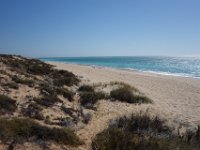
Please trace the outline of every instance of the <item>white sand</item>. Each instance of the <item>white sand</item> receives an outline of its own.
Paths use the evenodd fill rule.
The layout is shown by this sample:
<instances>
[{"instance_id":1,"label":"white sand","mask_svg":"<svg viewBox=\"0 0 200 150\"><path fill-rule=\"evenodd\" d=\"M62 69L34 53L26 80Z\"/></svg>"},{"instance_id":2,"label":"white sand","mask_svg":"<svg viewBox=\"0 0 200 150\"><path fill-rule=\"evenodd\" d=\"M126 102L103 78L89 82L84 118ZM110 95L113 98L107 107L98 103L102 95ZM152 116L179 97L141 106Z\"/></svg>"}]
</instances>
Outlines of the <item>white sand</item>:
<instances>
[{"instance_id":1,"label":"white sand","mask_svg":"<svg viewBox=\"0 0 200 150\"><path fill-rule=\"evenodd\" d=\"M121 70L108 68L95 67L79 65L72 64L56 63L50 63L54 65L59 69L66 69L70 71L79 76L81 76L85 79L95 83L100 82L121 81L129 84L137 88L147 96L153 100L154 102L151 107L164 115L165 115L166 119L171 119L174 121L180 122L186 125L195 126L200 124L200 80L196 79L180 77L169 76L146 73L134 71Z\"/></svg>"},{"instance_id":2,"label":"white sand","mask_svg":"<svg viewBox=\"0 0 200 150\"><path fill-rule=\"evenodd\" d=\"M193 129L197 127L200 123L200 80L198 79L160 75L155 74L133 71L121 70L108 68L85 66L81 65L58 63L49 63L55 65L59 69L65 69L72 72L78 76L82 77L86 82L89 81L95 83L100 83L98 82L107 83L113 81L118 81L127 83L135 87L147 96L153 100L154 104L146 104L138 105L116 102L104 101L100 101L98 105L98 110L94 115L91 121L82 129L77 132L78 136L86 143L77 149L80 150L91 149L91 144L92 140L96 135L98 133L105 129L108 125L110 120L115 119L120 116L127 115L138 112L142 110L146 111L147 109L150 115L157 115L161 118L167 120L167 124L176 129L180 133L184 133L186 129Z\"/></svg>"}]
</instances>

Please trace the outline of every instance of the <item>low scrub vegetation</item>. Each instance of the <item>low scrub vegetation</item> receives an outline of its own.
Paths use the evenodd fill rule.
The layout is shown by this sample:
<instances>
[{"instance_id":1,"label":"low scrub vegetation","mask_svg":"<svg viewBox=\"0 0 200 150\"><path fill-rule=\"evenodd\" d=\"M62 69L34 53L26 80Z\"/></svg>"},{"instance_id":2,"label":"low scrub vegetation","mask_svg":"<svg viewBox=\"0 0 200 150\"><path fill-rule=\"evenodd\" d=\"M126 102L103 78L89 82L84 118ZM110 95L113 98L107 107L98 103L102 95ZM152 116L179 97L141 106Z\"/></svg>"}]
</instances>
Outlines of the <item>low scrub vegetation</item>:
<instances>
[{"instance_id":1,"label":"low scrub vegetation","mask_svg":"<svg viewBox=\"0 0 200 150\"><path fill-rule=\"evenodd\" d=\"M40 84L40 88L39 86L41 93L42 94L45 96L52 97L57 97L57 95L61 95L66 98L70 101L74 101L73 100L74 93L71 91L67 89L62 87L58 87L50 85L44 84Z\"/></svg>"},{"instance_id":2,"label":"low scrub vegetation","mask_svg":"<svg viewBox=\"0 0 200 150\"><path fill-rule=\"evenodd\" d=\"M75 146L82 144L82 143L78 137L74 134L74 132L69 129L65 128L52 128L44 126L43 126L37 123L30 119L26 119L20 118L18 119L16 118L9 120L1 118L0 119L0 139L2 142L13 141L16 143L21 142L19 143L24 142L28 140L33 137L37 140L41 140L46 141L51 140L56 142L60 144L70 145Z\"/></svg>"},{"instance_id":3,"label":"low scrub vegetation","mask_svg":"<svg viewBox=\"0 0 200 150\"><path fill-rule=\"evenodd\" d=\"M70 86L77 85L79 83L79 79L72 73L65 70L55 70L49 75L53 78L53 82L55 86L63 86L65 85Z\"/></svg>"},{"instance_id":4,"label":"low scrub vegetation","mask_svg":"<svg viewBox=\"0 0 200 150\"><path fill-rule=\"evenodd\" d=\"M14 112L17 108L16 101L4 95L0 95L0 113L10 113Z\"/></svg>"},{"instance_id":5,"label":"low scrub vegetation","mask_svg":"<svg viewBox=\"0 0 200 150\"><path fill-rule=\"evenodd\" d=\"M23 108L22 111L22 112L24 116L40 120L44 120L44 117L42 113L40 112L44 109L42 107L35 103L30 103L32 104L29 104L27 108Z\"/></svg>"},{"instance_id":6,"label":"low scrub vegetation","mask_svg":"<svg viewBox=\"0 0 200 150\"><path fill-rule=\"evenodd\" d=\"M111 91L110 93L110 97L114 99L114 100L118 100L123 102L134 103L150 103L151 101L150 99L144 96L142 96L138 94L134 94L132 89L128 86L122 86L118 88Z\"/></svg>"},{"instance_id":7,"label":"low scrub vegetation","mask_svg":"<svg viewBox=\"0 0 200 150\"><path fill-rule=\"evenodd\" d=\"M38 89L42 92L40 93L46 96L51 96L49 95L53 96L57 95L56 91L56 87L52 86L49 82L49 84L45 83L40 83L38 88L40 88Z\"/></svg>"},{"instance_id":8,"label":"low scrub vegetation","mask_svg":"<svg viewBox=\"0 0 200 150\"><path fill-rule=\"evenodd\" d=\"M7 86L9 88L14 89L18 89L19 87L17 83L13 82L8 82L10 83L3 84L3 86Z\"/></svg>"},{"instance_id":9,"label":"low scrub vegetation","mask_svg":"<svg viewBox=\"0 0 200 150\"><path fill-rule=\"evenodd\" d=\"M26 75L30 76L34 75L47 76L53 80L54 85L57 86L65 86L63 85L72 86L78 84L79 80L74 74L68 71L64 70L58 70L54 69L52 65L48 64L36 59L25 58L20 56L10 55L0 55L1 59L0 61L2 62L11 68L11 70L26 76ZM25 84L29 85L31 84L29 80L23 81L24 80L17 78L12 79L17 83Z\"/></svg>"},{"instance_id":10,"label":"low scrub vegetation","mask_svg":"<svg viewBox=\"0 0 200 150\"><path fill-rule=\"evenodd\" d=\"M198 139L199 133L196 133L190 134L191 136L190 140L185 140L179 136L174 134L172 134L172 132L169 127L168 127L164 125L164 121L160 120L158 117L152 118L151 118L146 115L134 115L130 118L121 118L115 122L115 124L110 125L110 127L97 135L95 139L93 140L92 145L93 150L134 150L160 150L183 149L187 150L192 149L198 149L200 148L198 143L200 142L199 137Z\"/></svg>"},{"instance_id":11,"label":"low scrub vegetation","mask_svg":"<svg viewBox=\"0 0 200 150\"><path fill-rule=\"evenodd\" d=\"M16 82L17 83L27 85L30 87L32 87L34 85L34 81L30 79L22 79L15 76L11 78L13 79L12 80Z\"/></svg>"},{"instance_id":12,"label":"low scrub vegetation","mask_svg":"<svg viewBox=\"0 0 200 150\"><path fill-rule=\"evenodd\" d=\"M52 66L43 62L39 60L33 59L29 60L33 63L29 63L27 62L29 65L27 69L27 72L35 75L49 75L47 74L51 73L52 69Z\"/></svg>"},{"instance_id":13,"label":"low scrub vegetation","mask_svg":"<svg viewBox=\"0 0 200 150\"><path fill-rule=\"evenodd\" d=\"M95 88L93 86L87 85L83 85L81 86L80 86L78 90L80 92L79 96L80 94L80 101L81 105L86 106L93 106L98 100L103 99L107 97L105 93L100 91L95 91Z\"/></svg>"},{"instance_id":14,"label":"low scrub vegetation","mask_svg":"<svg viewBox=\"0 0 200 150\"><path fill-rule=\"evenodd\" d=\"M43 97L35 98L34 97L34 101L38 104L42 106L49 107L53 106L56 102L63 102L56 96L41 96Z\"/></svg>"},{"instance_id":15,"label":"low scrub vegetation","mask_svg":"<svg viewBox=\"0 0 200 150\"><path fill-rule=\"evenodd\" d=\"M56 92L58 93L56 94L59 94L63 96L63 97L68 99L69 101L73 101L73 99L74 93L64 88L57 88Z\"/></svg>"},{"instance_id":16,"label":"low scrub vegetation","mask_svg":"<svg viewBox=\"0 0 200 150\"><path fill-rule=\"evenodd\" d=\"M51 73L52 67L52 66L41 61L36 59L30 59L19 56L9 55L1 55L2 59L1 60L2 62L18 72L31 73L29 74L38 75L46 75L50 73Z\"/></svg>"},{"instance_id":17,"label":"low scrub vegetation","mask_svg":"<svg viewBox=\"0 0 200 150\"><path fill-rule=\"evenodd\" d=\"M95 104L98 100L106 98L106 97L105 93L101 92L96 92L92 91L94 92L81 92L80 95L80 99L81 105L85 106L89 104L90 105L91 105Z\"/></svg>"},{"instance_id":18,"label":"low scrub vegetation","mask_svg":"<svg viewBox=\"0 0 200 150\"><path fill-rule=\"evenodd\" d=\"M94 87L93 87L89 85L83 85L79 87L78 91L85 92L94 92Z\"/></svg>"}]
</instances>

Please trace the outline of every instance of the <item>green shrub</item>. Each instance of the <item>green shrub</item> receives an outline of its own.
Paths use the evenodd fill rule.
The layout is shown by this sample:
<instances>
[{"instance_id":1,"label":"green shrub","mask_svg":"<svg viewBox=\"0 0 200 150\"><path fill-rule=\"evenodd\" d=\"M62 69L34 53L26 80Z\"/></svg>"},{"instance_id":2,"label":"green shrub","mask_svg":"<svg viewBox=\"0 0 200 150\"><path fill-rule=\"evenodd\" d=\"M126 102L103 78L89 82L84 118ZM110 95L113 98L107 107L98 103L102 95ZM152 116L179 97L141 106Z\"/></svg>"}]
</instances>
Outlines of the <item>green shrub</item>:
<instances>
[{"instance_id":1,"label":"green shrub","mask_svg":"<svg viewBox=\"0 0 200 150\"><path fill-rule=\"evenodd\" d=\"M2 86L6 86L13 89L18 89L19 88L18 84L14 82L9 82L11 83L7 83Z\"/></svg>"},{"instance_id":2,"label":"green shrub","mask_svg":"<svg viewBox=\"0 0 200 150\"><path fill-rule=\"evenodd\" d=\"M13 79L12 80L16 82L17 83L27 85L30 87L32 87L34 85L34 81L29 79L21 79L15 76L11 78Z\"/></svg>"},{"instance_id":3,"label":"green shrub","mask_svg":"<svg viewBox=\"0 0 200 150\"><path fill-rule=\"evenodd\" d=\"M55 86L63 86L65 85L70 86L77 85L79 81L79 80L73 73L63 70L59 70L53 69L53 66L45 63L39 60L35 59L26 58L19 56L6 55L2 55L0 56L1 60L0 61L7 65L7 66L11 68L9 69L16 72L19 74L31 77L31 76L36 75L44 75L50 79ZM28 85L33 86L33 81L27 79L25 80L15 77L13 77L13 81L14 81L17 83L24 84Z\"/></svg>"},{"instance_id":4,"label":"green shrub","mask_svg":"<svg viewBox=\"0 0 200 150\"><path fill-rule=\"evenodd\" d=\"M79 81L79 80L73 73L63 70L55 70L49 75L52 77L54 85L57 86L63 86L65 85L70 86L77 85Z\"/></svg>"},{"instance_id":5,"label":"green shrub","mask_svg":"<svg viewBox=\"0 0 200 150\"><path fill-rule=\"evenodd\" d=\"M57 86L63 86L65 85L70 86L74 86L72 85L77 84L77 82L75 78L69 77L59 77L61 78L57 78L53 80L54 85Z\"/></svg>"},{"instance_id":6,"label":"green shrub","mask_svg":"<svg viewBox=\"0 0 200 150\"><path fill-rule=\"evenodd\" d=\"M78 90L80 92L79 96L80 94L80 101L81 105L86 106L91 106L95 104L98 100L106 98L106 94L100 91L101 92L96 92L94 88L95 87L93 87L89 85L83 85L81 86L80 86Z\"/></svg>"},{"instance_id":7,"label":"green shrub","mask_svg":"<svg viewBox=\"0 0 200 150\"><path fill-rule=\"evenodd\" d=\"M150 118L146 115L138 115L134 116L134 115L130 118L126 118L126 117L118 119L115 124L113 124L102 132L98 134L97 135L94 140L93 139L92 146L93 150L132 150L160 150L183 149L196 149L200 148L196 145L190 142L185 141L177 135L172 134L171 130L166 126L165 126L163 121L162 121L156 117L154 118Z\"/></svg>"},{"instance_id":8,"label":"green shrub","mask_svg":"<svg viewBox=\"0 0 200 150\"><path fill-rule=\"evenodd\" d=\"M41 94L43 94L44 96L48 96L55 97L57 95L57 91L55 86L51 85L51 83L47 84L48 83L41 83L39 84L39 88L41 92Z\"/></svg>"},{"instance_id":9,"label":"green shrub","mask_svg":"<svg viewBox=\"0 0 200 150\"><path fill-rule=\"evenodd\" d=\"M89 85L83 85L79 87L78 91L85 92L94 92L94 87L93 87Z\"/></svg>"},{"instance_id":10,"label":"green shrub","mask_svg":"<svg viewBox=\"0 0 200 150\"><path fill-rule=\"evenodd\" d=\"M1 55L2 59L1 60L3 63L7 65L13 69L18 72L25 73L27 72L34 75L46 75L51 73L52 71L52 66L41 61L36 59L32 59L26 58L20 56L10 55ZM16 58L17 57L19 58Z\"/></svg>"},{"instance_id":11,"label":"green shrub","mask_svg":"<svg viewBox=\"0 0 200 150\"><path fill-rule=\"evenodd\" d=\"M8 113L14 112L17 108L16 101L4 95L0 95L0 111L1 113L5 113L10 112Z\"/></svg>"},{"instance_id":12,"label":"green shrub","mask_svg":"<svg viewBox=\"0 0 200 150\"><path fill-rule=\"evenodd\" d=\"M40 87L39 87L41 92L44 96L53 97L57 97L57 95L64 95L62 96L66 98L70 101L74 101L73 100L74 93L65 88L52 86L53 85L41 84L40 83Z\"/></svg>"},{"instance_id":13,"label":"green shrub","mask_svg":"<svg viewBox=\"0 0 200 150\"><path fill-rule=\"evenodd\" d=\"M33 60L33 58L31 63L30 61L28 68L27 67L27 72L35 75L49 75L47 74L51 73L52 69L52 66L43 62L42 62L38 60Z\"/></svg>"},{"instance_id":14,"label":"green shrub","mask_svg":"<svg viewBox=\"0 0 200 150\"><path fill-rule=\"evenodd\" d=\"M36 103L32 103L30 104L29 104L27 108L23 108L22 111L23 115L28 117L40 120L44 120L44 117L42 113L41 112L43 108L37 104Z\"/></svg>"},{"instance_id":15,"label":"green shrub","mask_svg":"<svg viewBox=\"0 0 200 150\"><path fill-rule=\"evenodd\" d=\"M63 102L56 96L41 96L43 97L35 98L34 97L34 101L38 104L42 106L49 107L53 106L56 102Z\"/></svg>"},{"instance_id":16,"label":"green shrub","mask_svg":"<svg viewBox=\"0 0 200 150\"><path fill-rule=\"evenodd\" d=\"M64 95L62 96L66 98L70 101L74 101L73 100L74 93L66 89L62 88L57 88L56 93L57 91L57 95L58 94Z\"/></svg>"},{"instance_id":17,"label":"green shrub","mask_svg":"<svg viewBox=\"0 0 200 150\"><path fill-rule=\"evenodd\" d=\"M4 142L11 141L20 142L27 141L29 138L34 137L39 140L43 140L45 141L52 140L60 144L70 145L75 146L82 144L82 143L78 137L69 129L65 128L52 128L40 125L32 120L28 119L24 119L20 118L18 119L16 118L9 120L1 118L0 121L0 139Z\"/></svg>"},{"instance_id":18,"label":"green shrub","mask_svg":"<svg viewBox=\"0 0 200 150\"><path fill-rule=\"evenodd\" d=\"M165 124L165 122L157 117L150 117L146 114L140 115L142 114L137 114L139 115L133 115L129 118L125 117L120 118L117 120L117 124L114 126L116 126L120 128L126 127L125 128L132 132L139 132L137 131L144 132L149 131L157 133L163 133L167 134L170 133L170 129Z\"/></svg>"},{"instance_id":19,"label":"green shrub","mask_svg":"<svg viewBox=\"0 0 200 150\"><path fill-rule=\"evenodd\" d=\"M61 106L61 110L65 112L67 114L72 117L74 117L74 112L76 111L72 108L68 108L64 106Z\"/></svg>"},{"instance_id":20,"label":"green shrub","mask_svg":"<svg viewBox=\"0 0 200 150\"><path fill-rule=\"evenodd\" d=\"M124 102L133 103L148 103L152 101L148 98L144 96L136 95L134 95L132 89L128 87L124 86L111 91L110 94L111 98Z\"/></svg>"},{"instance_id":21,"label":"green shrub","mask_svg":"<svg viewBox=\"0 0 200 150\"><path fill-rule=\"evenodd\" d=\"M105 93L101 92L81 92L80 95L80 99L81 105L84 105L82 106L89 104L95 104L98 100L103 99L106 97Z\"/></svg>"}]
</instances>

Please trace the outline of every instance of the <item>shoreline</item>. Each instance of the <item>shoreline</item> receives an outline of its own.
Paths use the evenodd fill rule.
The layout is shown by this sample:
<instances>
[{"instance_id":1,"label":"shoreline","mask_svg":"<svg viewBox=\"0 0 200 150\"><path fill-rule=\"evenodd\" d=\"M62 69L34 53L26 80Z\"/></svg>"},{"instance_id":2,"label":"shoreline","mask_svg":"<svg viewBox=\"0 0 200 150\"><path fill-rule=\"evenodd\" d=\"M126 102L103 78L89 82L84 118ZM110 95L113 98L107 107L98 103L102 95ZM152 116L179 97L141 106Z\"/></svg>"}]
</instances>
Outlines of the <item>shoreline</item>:
<instances>
[{"instance_id":1,"label":"shoreline","mask_svg":"<svg viewBox=\"0 0 200 150\"><path fill-rule=\"evenodd\" d=\"M180 77L172 76L168 76L150 73L135 71L122 70L118 69L99 67L94 67L85 65L81 65L57 62L47 62L53 65L58 69L62 69L70 71L85 80L86 83L106 83L114 81L125 82L138 89L148 97L153 100L153 104L148 107L155 113L160 114L164 118L171 121L171 123L177 122L189 127L194 128L200 124L200 116L197 114L200 114L200 80L191 78Z\"/></svg>"},{"instance_id":2,"label":"shoreline","mask_svg":"<svg viewBox=\"0 0 200 150\"><path fill-rule=\"evenodd\" d=\"M187 75L183 75L164 72L149 71L145 71L132 68L117 68L113 67L101 66L96 65L82 64L75 63L65 62L49 61L44 61L44 62L52 64L51 63L55 64L53 63L58 64L56 63L64 64L75 65L88 67L92 67L106 69L121 70L121 71L134 72L149 74L161 76L177 77L180 78L178 77L183 78L187 78L191 79L200 80L200 77L195 77Z\"/></svg>"}]
</instances>

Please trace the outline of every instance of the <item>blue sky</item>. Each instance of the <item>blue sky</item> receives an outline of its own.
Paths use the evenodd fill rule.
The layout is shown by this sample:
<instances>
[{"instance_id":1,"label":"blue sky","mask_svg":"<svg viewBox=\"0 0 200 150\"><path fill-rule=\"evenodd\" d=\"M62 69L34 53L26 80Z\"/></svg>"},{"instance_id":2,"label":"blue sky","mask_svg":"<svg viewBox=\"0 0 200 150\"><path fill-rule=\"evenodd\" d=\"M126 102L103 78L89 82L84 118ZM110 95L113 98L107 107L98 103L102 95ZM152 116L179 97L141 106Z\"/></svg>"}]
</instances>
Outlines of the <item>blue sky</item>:
<instances>
[{"instance_id":1,"label":"blue sky","mask_svg":"<svg viewBox=\"0 0 200 150\"><path fill-rule=\"evenodd\" d=\"M40 57L55 56L114 56L157 55L180 56L189 56L200 55L200 0L0 0L0 53L20 54L26 56Z\"/></svg>"}]
</instances>

